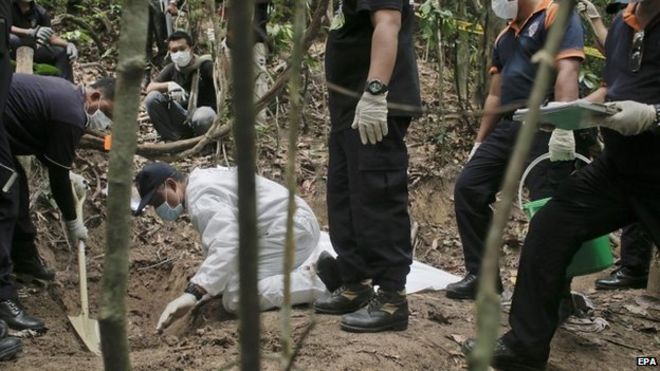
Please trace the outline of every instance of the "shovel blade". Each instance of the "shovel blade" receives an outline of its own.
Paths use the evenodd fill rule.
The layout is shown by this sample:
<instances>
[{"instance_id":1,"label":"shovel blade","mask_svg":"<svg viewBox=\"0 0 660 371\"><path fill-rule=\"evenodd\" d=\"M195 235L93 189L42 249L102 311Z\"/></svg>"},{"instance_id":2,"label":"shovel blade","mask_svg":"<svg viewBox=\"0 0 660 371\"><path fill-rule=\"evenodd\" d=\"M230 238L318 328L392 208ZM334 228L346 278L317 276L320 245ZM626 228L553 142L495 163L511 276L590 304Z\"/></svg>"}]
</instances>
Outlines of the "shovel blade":
<instances>
[{"instance_id":1,"label":"shovel blade","mask_svg":"<svg viewBox=\"0 0 660 371\"><path fill-rule=\"evenodd\" d=\"M87 348L90 351L97 355L101 356L100 341L100 333L98 321L82 315L78 316L68 316L69 319L76 332Z\"/></svg>"}]
</instances>

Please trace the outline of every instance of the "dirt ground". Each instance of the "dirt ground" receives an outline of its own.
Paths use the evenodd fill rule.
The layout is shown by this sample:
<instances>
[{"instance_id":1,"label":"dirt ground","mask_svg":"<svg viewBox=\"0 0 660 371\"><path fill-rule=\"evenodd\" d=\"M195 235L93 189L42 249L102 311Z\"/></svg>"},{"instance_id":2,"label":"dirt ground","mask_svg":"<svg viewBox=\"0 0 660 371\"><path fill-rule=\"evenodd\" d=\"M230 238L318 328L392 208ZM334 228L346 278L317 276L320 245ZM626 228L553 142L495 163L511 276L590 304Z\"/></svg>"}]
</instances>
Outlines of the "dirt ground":
<instances>
[{"instance_id":1,"label":"dirt ground","mask_svg":"<svg viewBox=\"0 0 660 371\"><path fill-rule=\"evenodd\" d=\"M199 239L186 219L175 224L161 222L151 211L146 216L134 219L128 297L128 326L132 363L135 370L217 370L236 362L239 350L237 319L223 311L219 299L209 302L175 325L162 336L155 333L156 322L165 305L180 294L202 258ZM409 329L403 332L374 334L353 334L340 331L338 317L313 314L308 307L294 310L293 328L297 340L311 323L315 325L302 345L295 366L301 370L458 370L467 368L459 343L475 334L474 302L447 300L442 291L410 295L411 318ZM410 207L412 218L419 227L415 242L415 258L455 274L463 274L462 252L453 214L452 186L471 145L471 129L455 119L444 122L430 113L411 127L408 139L410 154ZM35 221L39 230L39 248L48 265L58 270L56 282L48 287L25 287L21 289L22 300L29 312L45 320L49 330L43 335L24 339L24 351L18 359L0 364L2 370L48 370L85 371L102 369L101 359L85 351L66 317L79 314L78 278L75 254L69 251L63 239L56 212L40 201L39 192L35 192ZM596 305L594 315L605 319L610 325L600 333L560 329L554 339L549 370L633 370L637 356L660 356L660 314L640 305L642 290L619 292L595 292L592 280L602 274L579 278L573 288L588 295ZM325 190L327 108L323 104L322 73L312 76L305 127L299 146L299 192L316 211L321 225L326 230ZM87 224L90 230L88 265L92 317L97 314L103 259L105 216L106 155L88 151L80 151L75 170L89 178L92 187L85 209ZM259 173L267 177L282 181L286 156L285 132L280 123L259 131ZM515 214L505 238L501 267L509 291L514 281L516 261L526 226L523 215ZM262 314L264 369L279 370L276 354L280 349L278 312L273 311ZM183 169L231 162L231 143L225 141L227 156L208 156L176 163ZM432 96L438 76L423 64L421 74L426 96ZM142 138L154 138L144 122L140 128ZM144 164L145 159L136 159L136 165ZM452 106L451 95L444 104ZM506 329L506 313L501 322Z\"/></svg>"}]
</instances>

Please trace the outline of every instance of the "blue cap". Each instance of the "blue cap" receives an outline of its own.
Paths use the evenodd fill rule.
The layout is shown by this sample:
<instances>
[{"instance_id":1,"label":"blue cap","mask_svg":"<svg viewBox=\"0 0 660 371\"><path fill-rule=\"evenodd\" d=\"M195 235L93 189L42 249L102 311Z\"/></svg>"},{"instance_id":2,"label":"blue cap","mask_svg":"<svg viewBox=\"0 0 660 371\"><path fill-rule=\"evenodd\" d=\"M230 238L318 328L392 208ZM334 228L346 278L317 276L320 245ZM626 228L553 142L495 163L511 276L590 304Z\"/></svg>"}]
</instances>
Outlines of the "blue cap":
<instances>
[{"instance_id":1,"label":"blue cap","mask_svg":"<svg viewBox=\"0 0 660 371\"><path fill-rule=\"evenodd\" d=\"M160 162L151 162L144 166L142 170L138 172L135 178L135 182L141 199L139 205L135 211L135 215L139 215L147 205L151 202L159 187L164 184L166 180L177 173L176 169L168 164Z\"/></svg>"}]
</instances>

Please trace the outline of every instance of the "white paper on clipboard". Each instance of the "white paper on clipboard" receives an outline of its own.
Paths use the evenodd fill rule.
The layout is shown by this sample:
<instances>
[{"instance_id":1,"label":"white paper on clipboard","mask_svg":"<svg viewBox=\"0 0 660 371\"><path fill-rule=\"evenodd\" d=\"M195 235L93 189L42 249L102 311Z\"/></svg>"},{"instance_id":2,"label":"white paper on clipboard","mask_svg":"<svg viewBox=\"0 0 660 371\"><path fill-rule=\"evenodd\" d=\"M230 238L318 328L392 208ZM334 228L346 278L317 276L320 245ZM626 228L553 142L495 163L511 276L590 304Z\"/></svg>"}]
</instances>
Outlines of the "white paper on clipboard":
<instances>
[{"instance_id":1,"label":"white paper on clipboard","mask_svg":"<svg viewBox=\"0 0 660 371\"><path fill-rule=\"evenodd\" d=\"M600 122L604 117L612 115L619 111L617 108L596 103L592 103L585 101L566 102L565 103L555 102L551 105L541 107L539 122L543 125L550 125L560 129L571 130L583 129L598 126ZM524 122L529 109L519 109L514 112L513 120L516 121Z\"/></svg>"}]
</instances>

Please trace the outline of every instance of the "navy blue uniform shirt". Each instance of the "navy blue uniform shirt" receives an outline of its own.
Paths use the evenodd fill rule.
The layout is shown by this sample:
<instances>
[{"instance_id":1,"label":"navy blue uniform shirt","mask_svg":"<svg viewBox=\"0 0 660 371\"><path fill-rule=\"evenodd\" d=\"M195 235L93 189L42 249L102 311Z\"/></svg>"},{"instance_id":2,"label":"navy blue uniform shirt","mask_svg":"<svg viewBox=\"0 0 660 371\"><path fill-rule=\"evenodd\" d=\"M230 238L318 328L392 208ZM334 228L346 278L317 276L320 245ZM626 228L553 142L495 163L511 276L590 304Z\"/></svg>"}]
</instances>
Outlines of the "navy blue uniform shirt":
<instances>
[{"instance_id":1,"label":"navy blue uniform shirt","mask_svg":"<svg viewBox=\"0 0 660 371\"><path fill-rule=\"evenodd\" d=\"M75 155L75 150L83 134L87 119L84 107L84 97L82 89L61 78L20 74L14 74L9 95L3 116L4 124L8 134L12 155L36 155L41 161L46 160L47 164L69 169L73 162Z\"/></svg>"},{"instance_id":2,"label":"navy blue uniform shirt","mask_svg":"<svg viewBox=\"0 0 660 371\"><path fill-rule=\"evenodd\" d=\"M630 59L634 32L641 30L635 14L636 5L631 3L622 14L615 18L609 30L605 46L607 55L605 71L605 82L607 86L607 101L633 100L641 103L652 104L660 104L660 15L646 27L643 45L643 53L640 71L633 72ZM658 167L660 163L660 136L649 132L634 136L623 136L610 129L602 128L605 145L605 155L616 164L617 168L623 173L645 174L660 178L660 171Z\"/></svg>"},{"instance_id":3,"label":"navy blue uniform shirt","mask_svg":"<svg viewBox=\"0 0 660 371\"><path fill-rule=\"evenodd\" d=\"M415 17L408 0L344 0L342 9L345 19L343 27L330 31L326 46L325 68L327 81L340 86L358 95L353 97L329 89L329 107L333 131L349 128L353 121L355 108L366 86L370 64L373 29L370 15L378 10L389 9L401 11L401 26L398 39L398 48L395 66L389 83L388 102L408 105L413 110L400 110L390 109L387 113L391 116L404 116L411 117L418 116L421 111L421 99L413 36Z\"/></svg>"},{"instance_id":4,"label":"navy blue uniform shirt","mask_svg":"<svg viewBox=\"0 0 660 371\"><path fill-rule=\"evenodd\" d=\"M520 25L514 22L510 23L502 32L495 43L493 54L493 64L490 70L491 74L500 73L502 82L501 93L501 105L523 104L528 100L536 77L538 65L531 61L532 57L544 47L549 29L554 21L558 5L551 0L542 0L531 16ZM582 25L578 15L574 13L570 18L557 60L571 58L584 59L584 37ZM553 100L554 85L550 85L547 98Z\"/></svg>"}]
</instances>

